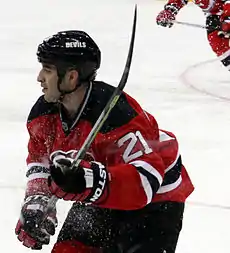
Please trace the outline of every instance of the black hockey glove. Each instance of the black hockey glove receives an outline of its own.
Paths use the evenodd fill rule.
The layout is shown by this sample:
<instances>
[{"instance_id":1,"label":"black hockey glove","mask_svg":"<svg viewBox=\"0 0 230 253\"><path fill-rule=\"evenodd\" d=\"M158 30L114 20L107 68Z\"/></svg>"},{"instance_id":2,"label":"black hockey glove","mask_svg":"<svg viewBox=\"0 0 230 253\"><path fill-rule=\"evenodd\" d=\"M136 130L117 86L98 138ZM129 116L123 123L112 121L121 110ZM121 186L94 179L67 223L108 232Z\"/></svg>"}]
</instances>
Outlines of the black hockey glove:
<instances>
[{"instance_id":1,"label":"black hockey glove","mask_svg":"<svg viewBox=\"0 0 230 253\"><path fill-rule=\"evenodd\" d=\"M176 18L176 16L178 12L178 10L175 6L171 5L165 5L164 11L163 9L157 16L156 19L156 23L159 25L166 27L172 27Z\"/></svg>"},{"instance_id":2,"label":"black hockey glove","mask_svg":"<svg viewBox=\"0 0 230 253\"><path fill-rule=\"evenodd\" d=\"M81 160L77 168L71 169L73 159L66 157L60 158L60 155L58 159L53 158L53 164L50 168L51 175L48 180L49 187L51 192L59 198L66 200L78 201L90 203L100 200L105 197L105 192L107 192L108 175L105 166L100 163L96 162L90 162Z\"/></svg>"},{"instance_id":3,"label":"black hockey glove","mask_svg":"<svg viewBox=\"0 0 230 253\"><path fill-rule=\"evenodd\" d=\"M56 209L46 214L46 207L49 201L49 197L42 195L33 195L35 196L30 196L26 198L21 210L20 218L18 222L16 227L15 232L18 238L23 244L25 246L29 248L36 249L41 249L43 244L49 244L50 236L55 234L55 229L57 226Z\"/></svg>"}]
</instances>

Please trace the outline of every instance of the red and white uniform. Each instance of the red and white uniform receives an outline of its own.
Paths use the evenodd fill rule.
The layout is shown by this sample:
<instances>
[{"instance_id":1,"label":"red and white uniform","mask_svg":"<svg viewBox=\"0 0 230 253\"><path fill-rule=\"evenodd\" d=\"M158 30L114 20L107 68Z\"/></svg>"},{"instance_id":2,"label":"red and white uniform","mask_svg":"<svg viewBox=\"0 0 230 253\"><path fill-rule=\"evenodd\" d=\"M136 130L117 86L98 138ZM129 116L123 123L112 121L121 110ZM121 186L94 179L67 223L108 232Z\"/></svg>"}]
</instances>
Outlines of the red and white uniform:
<instances>
[{"instance_id":1,"label":"red and white uniform","mask_svg":"<svg viewBox=\"0 0 230 253\"><path fill-rule=\"evenodd\" d=\"M227 18L230 17L230 1L226 0L193 0L192 2L198 6L199 6L206 16L207 36L210 45L212 49L216 54L219 59L229 71L230 69L230 42L229 38L224 36L220 36L219 32L223 30L223 21L228 22L224 25L227 26L226 32L230 34L230 22L226 21ZM174 7L177 13L182 8L189 2L185 0L169 0L165 6L169 5Z\"/></svg>"},{"instance_id":2,"label":"red and white uniform","mask_svg":"<svg viewBox=\"0 0 230 253\"><path fill-rule=\"evenodd\" d=\"M203 12L204 12L210 15L210 14L215 15L221 15L223 10L223 6L225 3L225 1L219 0L193 0L192 2L201 8ZM165 4L167 5L171 5L175 7L178 11L188 3L188 1L186 0L170 0Z\"/></svg>"},{"instance_id":3,"label":"red and white uniform","mask_svg":"<svg viewBox=\"0 0 230 253\"><path fill-rule=\"evenodd\" d=\"M104 201L94 202L98 206L123 210L129 210L141 208L152 202L167 201L171 201L184 202L191 193L194 188L184 166L182 164L180 152L176 138L172 133L159 129L156 121L153 116L145 112L135 100L124 92L92 144L89 152L95 161L100 162L105 165L110 176L109 189L109 193L107 197ZM28 168L27 177L28 175L27 193L49 191L47 185L47 179L49 175L50 154L55 151L60 150L66 152L73 153L79 150L114 90L114 87L108 85L102 82L94 82L89 85L84 102L81 106L78 114L72 122L65 121L65 118L59 105L45 102L43 96L39 98L33 107L29 116L27 126L30 137L28 147L29 154L27 160Z\"/></svg>"}]
</instances>

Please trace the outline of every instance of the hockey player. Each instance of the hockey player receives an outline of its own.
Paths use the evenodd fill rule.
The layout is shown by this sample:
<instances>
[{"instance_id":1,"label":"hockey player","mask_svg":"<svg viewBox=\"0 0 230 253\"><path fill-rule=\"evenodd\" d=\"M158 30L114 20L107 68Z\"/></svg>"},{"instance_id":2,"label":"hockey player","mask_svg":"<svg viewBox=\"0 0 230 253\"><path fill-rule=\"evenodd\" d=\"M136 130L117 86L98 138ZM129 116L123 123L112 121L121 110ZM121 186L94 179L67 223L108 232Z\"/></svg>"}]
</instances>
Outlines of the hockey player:
<instances>
[{"instance_id":1,"label":"hockey player","mask_svg":"<svg viewBox=\"0 0 230 253\"><path fill-rule=\"evenodd\" d=\"M194 0L193 2L202 9L206 16L207 38L212 49L226 68L230 71L230 1L226 0ZM184 7L188 2L187 0L169 0L165 5L163 10L157 15L156 20L157 24L167 27L172 27L174 21L180 9Z\"/></svg>"},{"instance_id":2,"label":"hockey player","mask_svg":"<svg viewBox=\"0 0 230 253\"><path fill-rule=\"evenodd\" d=\"M176 138L171 132L160 130L154 117L143 110L139 104L130 96L124 92L93 142L85 158L81 160L76 170L69 170L76 154L114 91L114 87L100 81L95 81L96 73L100 66L101 56L99 48L89 35L82 31L63 31L56 34L43 41L38 47L37 55L42 67L38 75L38 81L43 89L44 95L40 97L32 108L28 118L27 126L30 137L28 147L29 154L27 159L28 169L26 175L28 179L25 196L16 230L17 236L24 246L34 249L42 249L43 245L48 244L57 226L56 208L49 212L45 212L49 200L53 194L61 199L74 201L51 253L146 253L150 252L159 253L174 253L182 224L185 200L193 191L193 186L182 162Z\"/></svg>"}]
</instances>

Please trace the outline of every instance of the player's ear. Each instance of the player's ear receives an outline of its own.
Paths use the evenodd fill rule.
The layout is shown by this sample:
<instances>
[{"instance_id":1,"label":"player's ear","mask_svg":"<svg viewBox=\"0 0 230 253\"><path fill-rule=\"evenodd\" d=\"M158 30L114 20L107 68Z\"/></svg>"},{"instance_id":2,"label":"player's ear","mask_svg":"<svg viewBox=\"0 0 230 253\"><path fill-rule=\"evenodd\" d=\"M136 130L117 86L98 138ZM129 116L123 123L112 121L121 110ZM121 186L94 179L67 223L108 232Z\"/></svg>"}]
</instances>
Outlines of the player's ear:
<instances>
[{"instance_id":1,"label":"player's ear","mask_svg":"<svg viewBox=\"0 0 230 253\"><path fill-rule=\"evenodd\" d=\"M72 70L70 70L68 71L69 75L69 80L72 81L77 81L79 76L78 71L74 69Z\"/></svg>"},{"instance_id":2,"label":"player's ear","mask_svg":"<svg viewBox=\"0 0 230 253\"><path fill-rule=\"evenodd\" d=\"M71 86L72 89L75 88L75 87L78 82L79 74L77 70L71 69L73 70L69 70L66 74L66 77Z\"/></svg>"}]
</instances>

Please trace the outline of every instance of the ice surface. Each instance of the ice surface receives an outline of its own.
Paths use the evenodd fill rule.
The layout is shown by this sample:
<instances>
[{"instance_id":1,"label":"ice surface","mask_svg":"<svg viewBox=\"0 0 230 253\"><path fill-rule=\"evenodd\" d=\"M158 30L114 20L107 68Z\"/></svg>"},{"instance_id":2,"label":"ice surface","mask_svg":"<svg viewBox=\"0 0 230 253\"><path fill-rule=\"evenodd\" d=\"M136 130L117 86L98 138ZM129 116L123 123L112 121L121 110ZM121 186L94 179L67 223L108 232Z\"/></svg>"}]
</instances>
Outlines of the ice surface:
<instances>
[{"instance_id":1,"label":"ice surface","mask_svg":"<svg viewBox=\"0 0 230 253\"><path fill-rule=\"evenodd\" d=\"M42 39L60 30L71 29L81 29L87 31L98 43L102 51L102 63L98 78L116 85L119 80L123 70L130 38L133 15L134 3L138 3L138 21L134 57L129 79L125 90L135 97L143 106L157 118L161 128L173 131L179 139L184 162L196 187L195 191L188 200L184 220L184 224L176 253L215 253L213 252L229 253L230 202L229 169L230 115L229 111L230 89L230 78L229 74L216 59L207 42L205 30L178 25L170 29L159 27L155 24L155 18L157 14L163 7L164 2L145 0L116 0L83 1L77 0L63 1L59 0L22 1L5 1L0 16L0 54L1 58L0 67L1 90L0 123L0 156L1 166L0 189L1 214L0 227L1 252L16 252L21 253L32 252L18 242L13 232L18 218L20 206L23 196L25 181L25 160L27 152L26 148L28 137L25 126L26 117L32 105L41 93L40 85L35 82L39 67L36 59L36 48ZM191 3L178 14L178 20L200 24L204 24L204 17L200 9ZM60 226L63 221L69 205L60 201L59 206ZM44 247L42 252L49 253L56 237L54 237L50 246Z\"/></svg>"}]
</instances>

